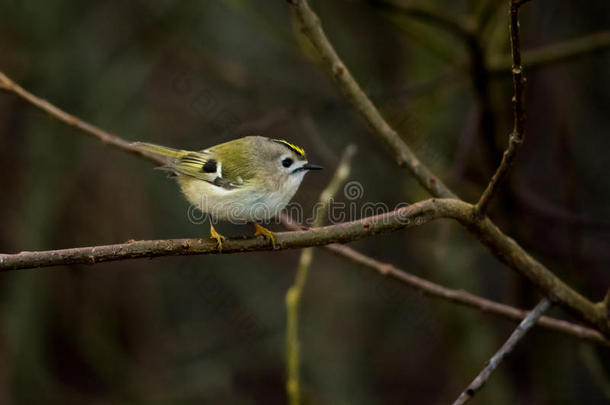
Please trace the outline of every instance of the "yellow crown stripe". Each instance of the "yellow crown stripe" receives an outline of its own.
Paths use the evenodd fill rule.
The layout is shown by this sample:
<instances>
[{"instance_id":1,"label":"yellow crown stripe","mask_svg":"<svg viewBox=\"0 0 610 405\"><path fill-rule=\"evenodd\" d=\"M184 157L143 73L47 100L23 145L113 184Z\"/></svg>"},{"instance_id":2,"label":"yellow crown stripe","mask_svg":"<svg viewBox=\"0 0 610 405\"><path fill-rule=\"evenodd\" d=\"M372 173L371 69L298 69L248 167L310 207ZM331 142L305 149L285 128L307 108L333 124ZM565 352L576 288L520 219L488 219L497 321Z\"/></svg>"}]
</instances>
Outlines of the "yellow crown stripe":
<instances>
[{"instance_id":1,"label":"yellow crown stripe","mask_svg":"<svg viewBox=\"0 0 610 405\"><path fill-rule=\"evenodd\" d=\"M301 148L285 140L275 139L274 141L278 143L282 143L283 144L292 150L296 153L301 156L305 156L305 151Z\"/></svg>"}]
</instances>

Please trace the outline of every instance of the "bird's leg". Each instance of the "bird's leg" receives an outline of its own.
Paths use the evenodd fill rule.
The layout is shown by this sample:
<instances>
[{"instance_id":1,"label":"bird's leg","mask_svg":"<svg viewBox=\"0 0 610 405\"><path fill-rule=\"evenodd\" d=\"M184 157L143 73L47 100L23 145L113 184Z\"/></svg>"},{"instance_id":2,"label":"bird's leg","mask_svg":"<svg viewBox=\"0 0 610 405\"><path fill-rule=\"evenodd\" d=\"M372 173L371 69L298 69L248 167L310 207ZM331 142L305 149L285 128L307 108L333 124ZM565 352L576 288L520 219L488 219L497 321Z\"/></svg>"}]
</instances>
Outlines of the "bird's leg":
<instances>
[{"instance_id":1,"label":"bird's leg","mask_svg":"<svg viewBox=\"0 0 610 405\"><path fill-rule=\"evenodd\" d=\"M261 235L265 237L265 239L270 240L271 240L273 249L277 248L276 242L276 238L275 233L262 226L258 224L254 223L254 225L256 229L255 236Z\"/></svg>"},{"instance_id":2,"label":"bird's leg","mask_svg":"<svg viewBox=\"0 0 610 405\"><path fill-rule=\"evenodd\" d=\"M213 226L211 216L209 216L210 228L210 238L214 239L217 241L219 252L223 251L222 250L222 244L223 242L226 238L222 235L217 232Z\"/></svg>"}]
</instances>

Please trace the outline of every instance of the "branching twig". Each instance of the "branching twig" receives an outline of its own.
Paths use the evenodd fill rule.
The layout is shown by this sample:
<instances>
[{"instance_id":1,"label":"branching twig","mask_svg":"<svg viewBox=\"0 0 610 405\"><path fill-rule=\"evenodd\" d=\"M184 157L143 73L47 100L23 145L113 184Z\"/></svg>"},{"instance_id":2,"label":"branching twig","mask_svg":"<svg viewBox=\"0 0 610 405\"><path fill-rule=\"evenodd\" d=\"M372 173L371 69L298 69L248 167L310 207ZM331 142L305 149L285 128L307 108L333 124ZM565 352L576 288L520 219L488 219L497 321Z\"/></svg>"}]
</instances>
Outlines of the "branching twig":
<instances>
[{"instance_id":1,"label":"branching twig","mask_svg":"<svg viewBox=\"0 0 610 405\"><path fill-rule=\"evenodd\" d=\"M310 266L313 259L313 248L304 248L301 253L294 284L288 290L286 296L287 322L286 344L287 376L286 387L290 404L297 405L301 403L300 371L299 313L300 304L303 291L306 284ZM330 201L337 193L342 185L349 176L351 160L355 153L356 149L355 145L349 145L344 152L333 177L328 185L320 195L314 219L314 227L321 226L327 213Z\"/></svg>"},{"instance_id":2,"label":"branching twig","mask_svg":"<svg viewBox=\"0 0 610 405\"><path fill-rule=\"evenodd\" d=\"M509 137L509 144L503 155L502 160L500 164L476 205L476 209L480 215L485 215L490 202L502 182L506 177L513 162L518 149L523 142L524 132L524 122L525 118L523 101L525 80L521 61L519 23L519 2L513 1L510 6L510 44L512 59L513 93L512 101L513 107L513 130Z\"/></svg>"},{"instance_id":3,"label":"branching twig","mask_svg":"<svg viewBox=\"0 0 610 405\"><path fill-rule=\"evenodd\" d=\"M426 167L422 164L396 132L383 118L367 96L362 90L336 53L321 27L318 17L309 6L306 0L288 0L302 26L302 31L317 50L324 64L346 97L369 124L374 134L388 145L397 158L399 164L408 168L420 183L433 195L454 196L455 194L446 186ZM581 296L574 301L573 290L559 279L549 270L532 257L513 240L501 232L493 222L486 217L473 215L464 221L459 220L485 244L496 257L523 275L540 288L548 296L566 305L566 299L572 303L567 305L574 310L577 306L580 314L588 313L589 318L584 318L593 323L605 333L610 335L610 318L599 303L589 306L590 302ZM522 135L522 108L521 99L523 87L521 68L515 70L518 101L515 101L516 125L519 134ZM518 7L511 4L512 48L518 49ZM547 294L551 290L561 293L562 297ZM520 67L521 61L518 53L516 66ZM559 282L563 287L557 288L555 281ZM571 291L566 295L562 294Z\"/></svg>"},{"instance_id":4,"label":"branching twig","mask_svg":"<svg viewBox=\"0 0 610 405\"><path fill-rule=\"evenodd\" d=\"M509 338L503 345L494 355L489 361L487 365L468 387L458 398L452 405L462 405L472 398L483 386L487 381L491 375L507 355L510 354L516 345L525 335L531 327L535 325L537 321L546 310L550 307L551 302L544 297L519 325Z\"/></svg>"}]
</instances>

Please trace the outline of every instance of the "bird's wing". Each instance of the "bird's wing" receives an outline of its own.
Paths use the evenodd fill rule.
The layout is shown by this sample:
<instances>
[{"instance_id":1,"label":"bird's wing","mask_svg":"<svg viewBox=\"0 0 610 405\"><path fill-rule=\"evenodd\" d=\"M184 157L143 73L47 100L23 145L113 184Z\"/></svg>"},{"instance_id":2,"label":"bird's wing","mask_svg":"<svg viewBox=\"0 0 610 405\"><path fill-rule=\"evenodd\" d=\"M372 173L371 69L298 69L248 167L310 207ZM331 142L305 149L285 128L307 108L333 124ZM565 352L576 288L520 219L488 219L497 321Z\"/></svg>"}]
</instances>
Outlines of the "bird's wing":
<instances>
[{"instance_id":1,"label":"bird's wing","mask_svg":"<svg viewBox=\"0 0 610 405\"><path fill-rule=\"evenodd\" d=\"M222 188L229 189L233 189L238 187L244 182L239 178L231 178L227 176L223 176L222 164L214 158L214 153L210 150L195 151L179 150L165 147L153 144L137 142L133 145L146 151L166 158L167 164L161 168L167 170L176 174L190 176L205 181Z\"/></svg>"}]
</instances>

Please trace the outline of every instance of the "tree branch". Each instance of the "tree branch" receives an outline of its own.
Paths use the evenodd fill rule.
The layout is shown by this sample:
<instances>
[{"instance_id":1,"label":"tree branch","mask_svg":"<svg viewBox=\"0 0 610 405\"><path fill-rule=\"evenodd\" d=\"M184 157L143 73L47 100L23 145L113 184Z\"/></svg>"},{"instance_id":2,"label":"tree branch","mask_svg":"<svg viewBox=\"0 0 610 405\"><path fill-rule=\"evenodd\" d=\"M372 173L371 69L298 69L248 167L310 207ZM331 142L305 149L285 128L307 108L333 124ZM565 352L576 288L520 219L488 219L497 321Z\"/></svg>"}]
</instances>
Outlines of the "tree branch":
<instances>
[{"instance_id":1,"label":"tree branch","mask_svg":"<svg viewBox=\"0 0 610 405\"><path fill-rule=\"evenodd\" d=\"M551 306L551 302L544 297L529 314L523 320L509 338L497 352L491 358L486 366L467 388L452 405L462 405L468 401L480 390L507 355L510 354L516 345L536 323L545 311Z\"/></svg>"},{"instance_id":2,"label":"tree branch","mask_svg":"<svg viewBox=\"0 0 610 405\"><path fill-rule=\"evenodd\" d=\"M225 254L254 251L272 250L272 246L263 238L237 239L227 239L223 244L222 252L219 252L216 242L208 238L203 239L177 239L133 241L121 244L32 252L23 252L16 254L0 254L0 271L70 264L92 264L101 262L150 257L181 255ZM390 232L422 224L438 218L448 218L452 216L467 217L472 209L471 205L458 200L448 199L430 199L399 208L391 212L358 220L302 231L276 233L277 249L288 249L347 242L383 233Z\"/></svg>"},{"instance_id":3,"label":"tree branch","mask_svg":"<svg viewBox=\"0 0 610 405\"><path fill-rule=\"evenodd\" d=\"M606 334L610 333L610 321L602 303L594 304L569 287L521 248L518 244L504 234L487 218L475 218L471 204L446 198L445 200L427 200L400 210L398 214L406 219L420 217L418 224L437 218L448 217L456 219L478 236L496 257L527 278L543 292L595 325ZM321 30L317 17L303 0L294 0L292 4L306 27L304 31L322 54L327 65L338 74L334 76L347 97L369 122L375 134L390 146L403 166L407 166L419 181L434 195L454 195L439 179L422 164L398 135L385 121L345 68ZM0 255L0 270L50 266L62 264L89 263L143 257L218 253L215 244L209 240L193 239L180 239L176 240L144 241L122 244L41 252L25 252L14 255ZM410 226L396 220L396 212L383 215L391 222L380 226L364 222L371 218L309 231L308 235L292 232L278 235L282 248L296 248L349 241ZM113 146L143 156L139 151L134 151L129 142L122 140L76 118L26 91L2 74L0 78L0 87L21 97L64 122L80 129ZM226 241L227 253L272 249L265 243L258 239Z\"/></svg>"},{"instance_id":4,"label":"tree branch","mask_svg":"<svg viewBox=\"0 0 610 405\"><path fill-rule=\"evenodd\" d=\"M506 236L487 218L480 220L473 220L473 206L460 200L448 199L429 199L383 214L349 222L301 231L276 233L277 249L288 249L348 242L423 224L439 218L454 218L469 229L502 261L522 274L544 294L581 316L604 332L608 331L606 312L602 304L594 304L566 284L529 255L511 239ZM272 246L265 240L256 238L246 239L227 239L220 253L215 242L207 239L177 239L128 242L121 244L0 255L0 271L70 264L91 264L103 262L138 258L182 255L225 254L254 251L272 250Z\"/></svg>"},{"instance_id":5,"label":"tree branch","mask_svg":"<svg viewBox=\"0 0 610 405\"><path fill-rule=\"evenodd\" d=\"M510 43L512 59L513 93L512 101L513 107L513 130L509 137L509 144L503 155L500 164L487 186L476 205L476 209L480 215L485 215L491 200L501 184L506 177L510 168L512 165L518 149L523 142L524 134L524 123L525 117L523 104L525 79L521 61L519 23L519 8L520 4L513 0L510 5Z\"/></svg>"},{"instance_id":6,"label":"tree branch","mask_svg":"<svg viewBox=\"0 0 610 405\"><path fill-rule=\"evenodd\" d=\"M345 96L366 120L375 135L391 148L400 166L406 166L416 178L432 195L455 196L453 192L425 166L421 163L394 129L390 127L354 79L337 54L324 33L317 16L309 6L306 0L289 0L293 10L301 24L303 32L318 51L325 66ZM594 323L604 334L610 334L610 318L605 312L601 303L594 304L577 293L531 256L513 240L501 232L489 218L476 215L472 215L458 220L479 238L495 256L527 278L549 297L560 302L579 313L589 322ZM521 97L523 93L521 63L519 51L518 18L518 7L511 2L511 47L517 50L515 66L520 67L514 70L517 97L514 103L516 133L521 137L523 121ZM509 165L500 165L499 171L506 171ZM498 182L496 178L493 189ZM511 160L515 152L511 152Z\"/></svg>"}]
</instances>

